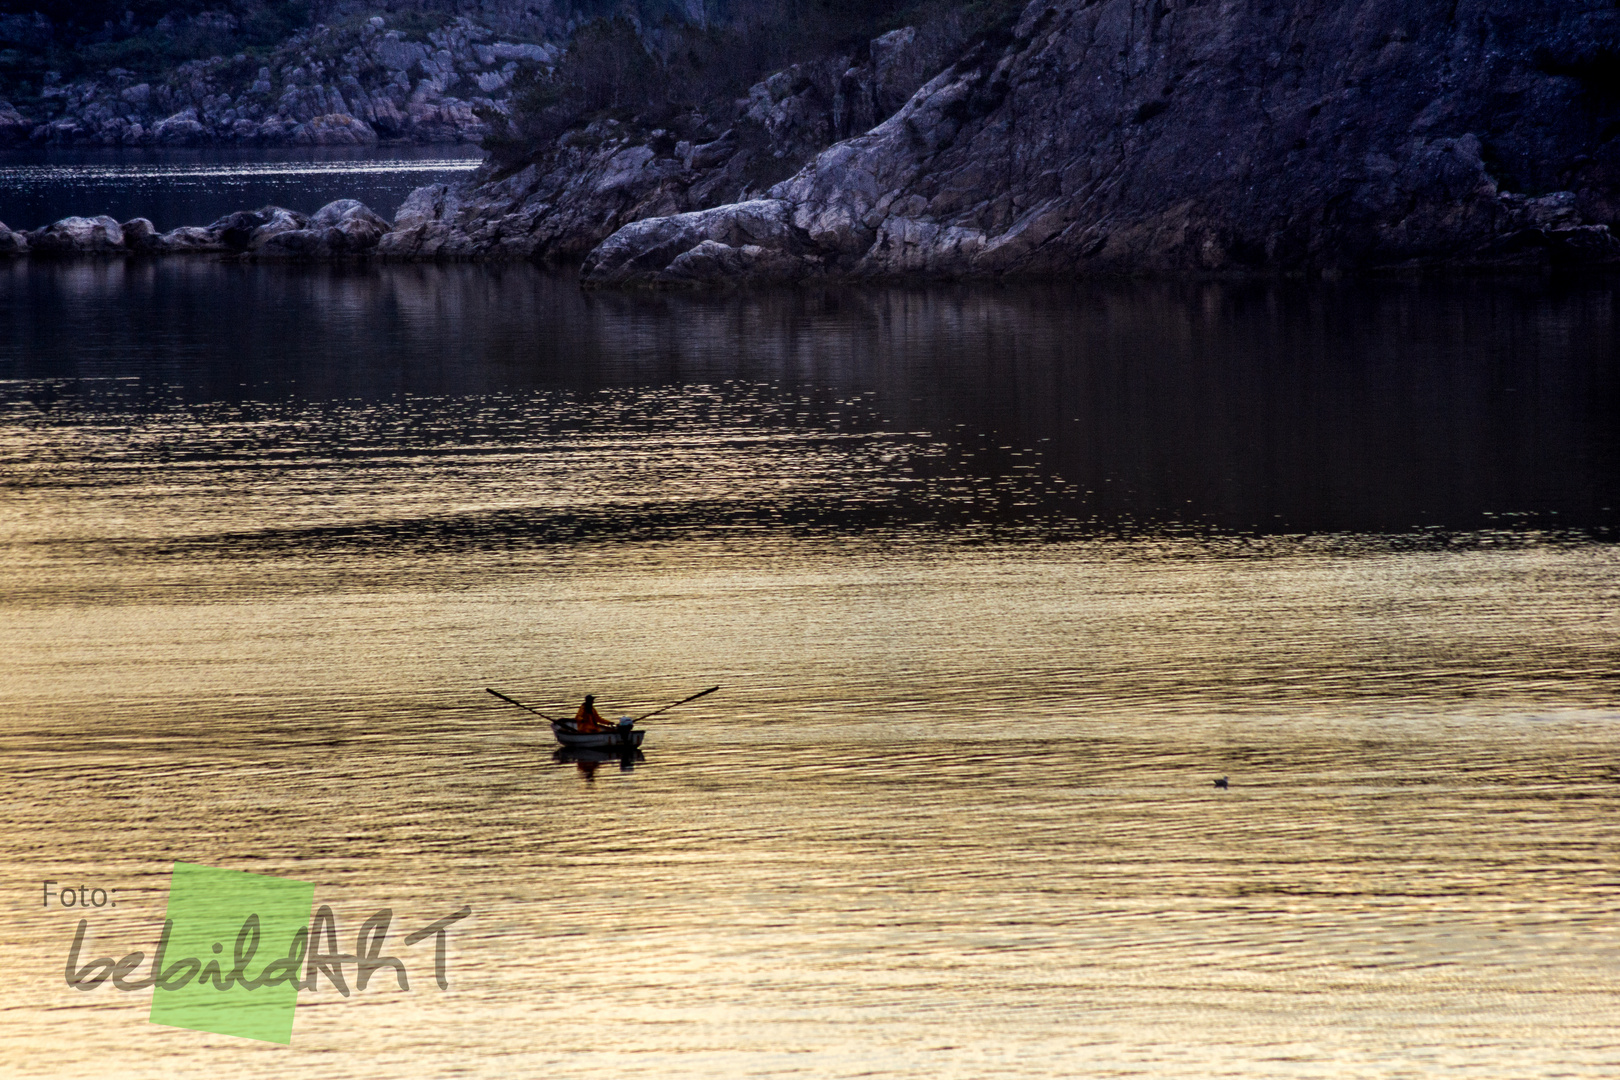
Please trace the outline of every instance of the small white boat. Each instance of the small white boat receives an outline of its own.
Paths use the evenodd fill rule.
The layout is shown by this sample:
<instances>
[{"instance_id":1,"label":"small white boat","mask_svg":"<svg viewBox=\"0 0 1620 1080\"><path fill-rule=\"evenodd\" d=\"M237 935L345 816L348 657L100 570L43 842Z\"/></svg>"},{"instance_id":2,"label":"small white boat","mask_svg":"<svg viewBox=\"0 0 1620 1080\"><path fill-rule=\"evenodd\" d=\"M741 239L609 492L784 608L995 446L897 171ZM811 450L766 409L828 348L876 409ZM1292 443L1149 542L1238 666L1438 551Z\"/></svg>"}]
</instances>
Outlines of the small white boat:
<instances>
[{"instance_id":1,"label":"small white boat","mask_svg":"<svg viewBox=\"0 0 1620 1080\"><path fill-rule=\"evenodd\" d=\"M606 729L589 732L579 731L571 725L555 722L551 724L552 731L558 743L565 747L580 748L626 750L639 748L646 732L634 728L631 724L621 720L618 724Z\"/></svg>"}]
</instances>

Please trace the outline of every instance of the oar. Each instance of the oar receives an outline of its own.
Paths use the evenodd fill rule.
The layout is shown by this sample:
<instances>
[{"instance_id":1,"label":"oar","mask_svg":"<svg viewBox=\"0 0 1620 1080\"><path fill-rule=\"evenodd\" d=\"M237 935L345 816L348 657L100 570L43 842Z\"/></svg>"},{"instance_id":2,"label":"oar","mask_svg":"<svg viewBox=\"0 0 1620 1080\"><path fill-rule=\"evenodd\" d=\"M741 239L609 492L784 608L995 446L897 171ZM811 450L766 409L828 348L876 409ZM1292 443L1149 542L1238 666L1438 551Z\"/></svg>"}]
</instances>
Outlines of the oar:
<instances>
[{"instance_id":1,"label":"oar","mask_svg":"<svg viewBox=\"0 0 1620 1080\"><path fill-rule=\"evenodd\" d=\"M501 693L490 688L486 688L487 692L513 705L530 712L555 724L564 722L555 720L536 710Z\"/></svg>"},{"instance_id":2,"label":"oar","mask_svg":"<svg viewBox=\"0 0 1620 1080\"><path fill-rule=\"evenodd\" d=\"M717 691L721 687L715 686L671 704L638 717L633 718L633 723L641 721L685 703L692 701Z\"/></svg>"}]
</instances>

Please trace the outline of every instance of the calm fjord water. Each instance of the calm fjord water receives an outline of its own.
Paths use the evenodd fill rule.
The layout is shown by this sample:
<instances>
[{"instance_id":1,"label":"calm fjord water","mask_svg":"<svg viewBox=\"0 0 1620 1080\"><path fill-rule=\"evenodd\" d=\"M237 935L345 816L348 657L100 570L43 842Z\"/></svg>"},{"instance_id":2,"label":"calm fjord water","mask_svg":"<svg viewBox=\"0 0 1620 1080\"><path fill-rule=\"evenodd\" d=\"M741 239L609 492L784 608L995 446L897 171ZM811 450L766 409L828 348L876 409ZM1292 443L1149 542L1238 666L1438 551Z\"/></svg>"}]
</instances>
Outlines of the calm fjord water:
<instances>
[{"instance_id":1,"label":"calm fjord water","mask_svg":"<svg viewBox=\"0 0 1620 1080\"><path fill-rule=\"evenodd\" d=\"M1620 375L1615 284L1112 285L631 296L591 293L531 267L284 268L176 261L0 265L0 743L6 753L3 1062L11 1075L214 1076L295 1067L333 1076L1612 1076L1620 1064L1616 616ZM78 912L41 906L40 882L117 888L118 906L89 914L103 953L152 947L175 860L311 880L348 936L378 907L394 909L399 934L471 904L440 992L422 945L407 948L408 993L385 972L362 993L304 993L289 1048L148 1025L148 995L70 989L62 975ZM592 690L616 716L717 683L723 692L649 723L645 759L630 771L554 762L548 732L483 687L562 712Z\"/></svg>"}]
</instances>

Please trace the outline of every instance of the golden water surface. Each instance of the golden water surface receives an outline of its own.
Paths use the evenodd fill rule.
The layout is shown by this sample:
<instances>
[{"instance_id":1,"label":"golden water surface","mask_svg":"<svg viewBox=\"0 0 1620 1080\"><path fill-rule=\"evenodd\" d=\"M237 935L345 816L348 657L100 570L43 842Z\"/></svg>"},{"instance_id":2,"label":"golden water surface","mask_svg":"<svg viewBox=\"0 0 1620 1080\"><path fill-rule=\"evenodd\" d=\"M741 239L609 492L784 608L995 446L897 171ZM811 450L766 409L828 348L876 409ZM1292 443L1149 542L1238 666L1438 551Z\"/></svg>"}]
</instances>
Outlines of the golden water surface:
<instances>
[{"instance_id":1,"label":"golden water surface","mask_svg":"<svg viewBox=\"0 0 1620 1080\"><path fill-rule=\"evenodd\" d=\"M324 1076L837 1077L1606 1077L1620 1069L1620 755L1616 755L1619 558L1600 531L1497 526L1517 512L1574 514L1605 496L1567 497L1573 451L1530 480L1467 468L1389 480L1391 513L1478 514L1406 530L1208 528L1221 513L1322 514L1309 474L1351 483L1380 471L1374 450L1265 474L1236 443L1210 488L1190 484L1223 438L1201 427L1122 447L1145 414L1096 380L1086 428L1117 424L1094 474L1054 430L1009 435L916 375L863 382L818 353L800 365L719 369L655 363L530 379L504 339L450 337L440 375L417 354L345 357L288 332L297 388L275 358L232 357L207 332L120 369L114 328L79 352L31 323L67 359L49 366L13 353L0 416L0 745L6 769L0 849L0 1067L16 1076L222 1076L274 1070ZM87 912L97 956L152 948L176 860L308 880L347 938L385 906L410 989L384 971L363 991L302 993L290 1047L150 1025L150 994L71 988L63 972L80 911L42 902L42 886L116 889L117 905ZM648 721L643 761L556 762L546 724L484 693L491 686L556 716L593 691L608 714L643 712L716 683L722 691ZM1417 461L1463 460L1471 422L1500 440L1506 423L1466 410L1437 417L1434 443L1392 406L1367 422L1407 432ZM427 317L414 279L377 272L360 314L333 302L325 323ZM986 310L1052 342L1050 309L1009 298L954 296L949 311ZM607 319L626 340L683 312L601 309L559 290L579 321ZM437 988L430 943L403 946L402 935L466 905ZM1159 490L1199 503L1196 520L1146 522ZM1211 304L1143 293L1141 325ZM509 287L451 268L438 287L450 297ZM349 361L384 371L358 387L320 383ZM1502 500L1458 509L1433 494L1472 485ZM353 280L321 278L284 287L342 299ZM746 298L689 317L764 319ZM962 449L986 434L999 459ZM835 355L883 370L882 354Z\"/></svg>"}]
</instances>

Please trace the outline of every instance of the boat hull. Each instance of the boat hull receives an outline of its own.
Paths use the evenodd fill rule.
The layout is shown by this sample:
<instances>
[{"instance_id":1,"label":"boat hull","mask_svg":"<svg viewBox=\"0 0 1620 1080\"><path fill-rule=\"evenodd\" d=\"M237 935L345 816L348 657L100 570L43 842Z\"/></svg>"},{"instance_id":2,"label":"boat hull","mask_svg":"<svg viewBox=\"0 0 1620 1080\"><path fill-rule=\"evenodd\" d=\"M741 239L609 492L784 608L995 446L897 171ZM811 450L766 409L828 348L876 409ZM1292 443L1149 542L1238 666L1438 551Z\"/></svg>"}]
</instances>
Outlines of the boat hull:
<instances>
[{"instance_id":1,"label":"boat hull","mask_svg":"<svg viewBox=\"0 0 1620 1080\"><path fill-rule=\"evenodd\" d=\"M638 729L617 727L595 732L579 732L553 723L552 730L558 743L565 747L610 750L632 750L640 746L645 733Z\"/></svg>"}]
</instances>

